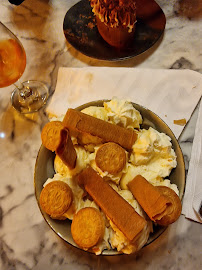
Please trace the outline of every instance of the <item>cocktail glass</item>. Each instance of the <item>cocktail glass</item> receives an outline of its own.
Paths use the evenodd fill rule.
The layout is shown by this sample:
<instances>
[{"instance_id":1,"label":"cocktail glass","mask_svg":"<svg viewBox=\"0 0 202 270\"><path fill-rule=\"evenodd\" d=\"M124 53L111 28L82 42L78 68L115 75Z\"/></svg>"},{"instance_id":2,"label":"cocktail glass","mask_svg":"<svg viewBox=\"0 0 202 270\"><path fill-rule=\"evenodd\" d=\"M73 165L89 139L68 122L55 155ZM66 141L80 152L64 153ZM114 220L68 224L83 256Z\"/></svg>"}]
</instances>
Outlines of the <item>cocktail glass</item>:
<instances>
[{"instance_id":1,"label":"cocktail glass","mask_svg":"<svg viewBox=\"0 0 202 270\"><path fill-rule=\"evenodd\" d=\"M11 98L11 102L14 108L21 113L30 113L37 112L46 103L48 96L48 90L47 86L43 83L38 81L30 80L22 83L18 80L22 75L25 69L26 65L26 54L24 48L19 40L4 24L0 22L0 88L5 87L14 84L16 87L12 93Z\"/></svg>"}]
</instances>

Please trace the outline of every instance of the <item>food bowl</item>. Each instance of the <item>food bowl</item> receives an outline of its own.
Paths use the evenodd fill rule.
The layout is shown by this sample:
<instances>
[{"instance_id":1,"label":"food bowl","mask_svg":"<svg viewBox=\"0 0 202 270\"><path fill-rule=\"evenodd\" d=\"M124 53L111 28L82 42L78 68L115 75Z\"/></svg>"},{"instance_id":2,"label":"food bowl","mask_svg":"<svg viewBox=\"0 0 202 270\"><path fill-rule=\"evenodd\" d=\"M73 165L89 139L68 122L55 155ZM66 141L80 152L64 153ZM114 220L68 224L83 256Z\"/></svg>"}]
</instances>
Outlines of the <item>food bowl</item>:
<instances>
[{"instance_id":1,"label":"food bowl","mask_svg":"<svg viewBox=\"0 0 202 270\"><path fill-rule=\"evenodd\" d=\"M44 184L48 178L52 178L54 174L54 163L55 153L48 150L42 145L39 150L35 166L34 182L35 188L35 196L42 214L44 218L53 231L61 238L68 243L78 248L78 247L73 240L71 233L71 220L55 220L50 218L41 208L39 202L39 198ZM177 166L172 171L169 177L171 183L176 184L179 190L179 196L181 200L183 196L185 187L185 168L183 156L182 152L177 140L174 135L170 128L165 124L165 122L154 113L148 109L138 104L132 103L135 109L139 111L143 118L143 122L140 127L146 129L152 127L158 131L164 133L170 137L172 142L172 145L177 157ZM154 226L154 230L151 234L146 244L147 245L154 241L156 239L164 232L166 227L159 226ZM108 100L100 100L96 101L90 102L76 108L78 110L82 110L90 106L95 106L102 107L104 102ZM101 255L116 255L121 254L115 250L104 250Z\"/></svg>"}]
</instances>

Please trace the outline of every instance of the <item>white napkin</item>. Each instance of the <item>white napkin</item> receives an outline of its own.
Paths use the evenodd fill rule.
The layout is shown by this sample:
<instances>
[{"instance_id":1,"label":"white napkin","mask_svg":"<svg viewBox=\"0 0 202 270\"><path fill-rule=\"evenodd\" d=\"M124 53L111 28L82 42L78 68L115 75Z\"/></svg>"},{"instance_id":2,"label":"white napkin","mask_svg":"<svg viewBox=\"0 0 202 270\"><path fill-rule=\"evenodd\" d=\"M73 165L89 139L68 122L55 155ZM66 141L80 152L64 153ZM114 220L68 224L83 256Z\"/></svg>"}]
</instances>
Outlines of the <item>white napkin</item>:
<instances>
[{"instance_id":1,"label":"white napkin","mask_svg":"<svg viewBox=\"0 0 202 270\"><path fill-rule=\"evenodd\" d=\"M202 218L199 214L199 210L201 206L202 200L202 102L201 100L200 104L196 126L194 139L192 149L191 159L189 165L189 169L187 177L186 186L183 202L183 206L182 213L188 218L199 222L202 223Z\"/></svg>"},{"instance_id":2,"label":"white napkin","mask_svg":"<svg viewBox=\"0 0 202 270\"><path fill-rule=\"evenodd\" d=\"M184 127L173 123L174 120L184 119L189 120L202 94L202 75L194 71L186 70L171 70L149 69L127 68L88 67L86 68L69 68L63 67L59 69L56 88L52 98L46 110L50 116L60 116L65 114L68 108L74 108L90 101L102 99L110 99L115 96L119 98L127 99L144 106L151 110L163 119L172 130L178 139ZM198 210L201 198L201 179L199 178L202 173L201 163L202 159L201 154L201 148L202 142L201 137L202 129L201 121L202 117L200 108L200 113L197 125L189 171L186 183L186 190L183 201L183 212L185 216L196 221L201 221L195 213Z\"/></svg>"},{"instance_id":3,"label":"white napkin","mask_svg":"<svg viewBox=\"0 0 202 270\"><path fill-rule=\"evenodd\" d=\"M185 119L188 121L202 94L202 75L196 72L188 70L169 70L149 69L127 68L90 67L84 68L73 68L61 67L58 73L58 77L55 92L46 110L48 114L60 116L65 114L68 108L74 108L90 101L102 99L110 99L115 96L119 98L129 99L134 102L144 106L153 111L165 121L172 130L178 139L184 127L173 123L174 120Z\"/></svg>"}]
</instances>

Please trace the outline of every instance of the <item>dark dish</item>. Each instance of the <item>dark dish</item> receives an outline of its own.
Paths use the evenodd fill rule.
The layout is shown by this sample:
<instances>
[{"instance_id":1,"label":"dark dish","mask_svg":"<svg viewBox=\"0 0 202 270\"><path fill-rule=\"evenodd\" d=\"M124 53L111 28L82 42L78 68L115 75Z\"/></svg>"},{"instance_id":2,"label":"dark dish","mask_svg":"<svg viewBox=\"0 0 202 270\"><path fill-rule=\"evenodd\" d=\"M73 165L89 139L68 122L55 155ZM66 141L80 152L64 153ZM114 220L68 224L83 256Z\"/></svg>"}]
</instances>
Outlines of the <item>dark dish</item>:
<instances>
[{"instance_id":1,"label":"dark dish","mask_svg":"<svg viewBox=\"0 0 202 270\"><path fill-rule=\"evenodd\" d=\"M121 49L117 49L111 46L106 42L103 39L100 35L97 29L95 17L90 6L89 0L82 0L70 8L67 12L64 19L63 26L64 34L67 40L75 49L88 56L96 59L112 61L124 60L138 55L146 51L154 45L160 38L164 31L166 23L166 19L162 10L154 0L136 0L137 12L137 21L135 29L135 33L133 41L125 48Z\"/></svg>"}]
</instances>

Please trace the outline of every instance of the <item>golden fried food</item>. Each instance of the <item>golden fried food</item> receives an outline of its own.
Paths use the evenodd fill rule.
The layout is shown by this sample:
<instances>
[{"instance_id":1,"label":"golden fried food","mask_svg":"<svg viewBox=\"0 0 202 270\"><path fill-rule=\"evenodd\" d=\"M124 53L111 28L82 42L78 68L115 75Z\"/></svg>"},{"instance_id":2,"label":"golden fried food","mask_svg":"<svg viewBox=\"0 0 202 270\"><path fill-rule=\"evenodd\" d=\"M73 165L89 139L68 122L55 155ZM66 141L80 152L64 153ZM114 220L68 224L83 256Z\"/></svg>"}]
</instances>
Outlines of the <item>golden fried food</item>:
<instances>
[{"instance_id":1,"label":"golden fried food","mask_svg":"<svg viewBox=\"0 0 202 270\"><path fill-rule=\"evenodd\" d=\"M161 219L156 218L156 223L163 226L167 226L172 223L176 221L179 217L181 213L182 209L182 205L180 199L176 193L171 189L167 187L163 186L158 186L157 188L160 193L167 198L170 202L170 203L166 209L166 210L163 217L159 218Z\"/></svg>"},{"instance_id":2,"label":"golden fried food","mask_svg":"<svg viewBox=\"0 0 202 270\"><path fill-rule=\"evenodd\" d=\"M48 183L42 190L40 196L40 205L44 212L45 212L52 217L50 218L57 219L64 219L63 213L64 214L69 208L73 200L73 194L71 188L65 183L61 181L55 181Z\"/></svg>"},{"instance_id":3,"label":"golden fried food","mask_svg":"<svg viewBox=\"0 0 202 270\"><path fill-rule=\"evenodd\" d=\"M175 192L171 189L167 187L157 187L148 182L145 178L138 174L132 181L128 183L128 187L130 191L131 191L135 198L147 214L151 220L159 224L166 226L175 221L179 216L181 212L181 202L179 198Z\"/></svg>"},{"instance_id":4,"label":"golden fried food","mask_svg":"<svg viewBox=\"0 0 202 270\"><path fill-rule=\"evenodd\" d=\"M60 134L60 140L58 145L56 148L56 153L66 166L67 166L71 169L74 169L76 165L77 155L76 151L72 142L71 137L67 129L61 129Z\"/></svg>"},{"instance_id":5,"label":"golden fried food","mask_svg":"<svg viewBox=\"0 0 202 270\"><path fill-rule=\"evenodd\" d=\"M68 110L63 120L63 125L69 129L71 135L77 137L84 136L85 134L89 134L96 137L95 141L97 137L103 140L103 142L112 142L116 143L125 148L130 150L137 138L137 133L132 129L127 129L94 117L81 112L74 109L68 109Z\"/></svg>"},{"instance_id":6,"label":"golden fried food","mask_svg":"<svg viewBox=\"0 0 202 270\"><path fill-rule=\"evenodd\" d=\"M95 159L96 164L103 172L106 171L113 175L118 173L122 171L125 166L126 162L126 155L125 151L122 147L115 143L111 142L110 142L102 145L97 151Z\"/></svg>"},{"instance_id":7,"label":"golden fried food","mask_svg":"<svg viewBox=\"0 0 202 270\"><path fill-rule=\"evenodd\" d=\"M90 194L93 199L106 215L130 241L136 241L146 224L146 220L137 213L132 206L115 191L108 183L104 181L102 177L97 174L91 167L90 167L83 170L78 176L78 184L84 187L86 191Z\"/></svg>"},{"instance_id":8,"label":"golden fried food","mask_svg":"<svg viewBox=\"0 0 202 270\"><path fill-rule=\"evenodd\" d=\"M100 212L95 208L91 207L87 207L80 210L74 215L73 220L71 226L71 230L72 236L76 244L80 247L86 249L88 249L94 246L98 243L103 239L105 227L104 220Z\"/></svg>"},{"instance_id":9,"label":"golden fried food","mask_svg":"<svg viewBox=\"0 0 202 270\"><path fill-rule=\"evenodd\" d=\"M49 122L44 126L42 130L41 135L42 144L48 149L54 152L59 144L60 140L60 132L64 127L61 121L52 121L50 122Z\"/></svg>"}]
</instances>

